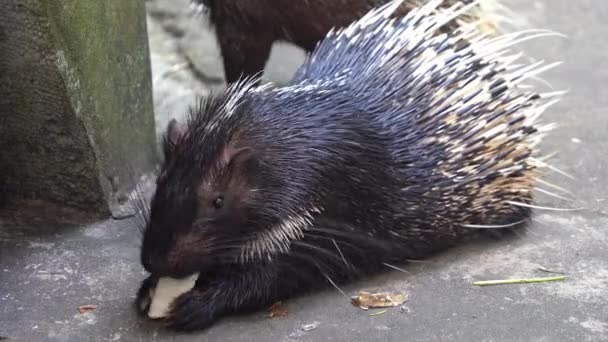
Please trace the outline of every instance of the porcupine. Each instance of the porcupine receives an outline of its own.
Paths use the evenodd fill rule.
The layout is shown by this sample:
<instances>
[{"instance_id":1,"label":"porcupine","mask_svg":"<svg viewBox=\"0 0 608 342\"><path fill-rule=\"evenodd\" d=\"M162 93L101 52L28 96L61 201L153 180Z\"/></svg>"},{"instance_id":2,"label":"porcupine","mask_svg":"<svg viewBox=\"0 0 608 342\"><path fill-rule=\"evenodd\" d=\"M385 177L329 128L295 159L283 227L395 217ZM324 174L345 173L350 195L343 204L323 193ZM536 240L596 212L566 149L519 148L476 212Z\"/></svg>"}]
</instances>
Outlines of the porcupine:
<instances>
[{"instance_id":1,"label":"porcupine","mask_svg":"<svg viewBox=\"0 0 608 342\"><path fill-rule=\"evenodd\" d=\"M310 53L331 28L344 27L362 16L370 10L388 2L388 0L335 0L331 1L321 0L291 1L281 0L191 0L209 15L209 20L215 30L223 62L226 83L234 83L242 76L255 76L263 72L274 42L280 41L292 43ZM504 7L495 0L483 0L483 7L479 6L476 10L465 14L440 29L451 31L463 22L481 21L488 31L496 32ZM406 0L394 15L403 15L429 0ZM440 7L447 8L460 0L446 0ZM468 4L471 0L464 0Z\"/></svg>"},{"instance_id":2,"label":"porcupine","mask_svg":"<svg viewBox=\"0 0 608 342\"><path fill-rule=\"evenodd\" d=\"M542 112L560 97L558 93L540 93L519 84L556 64L514 64L521 54L510 54L511 45L523 40L552 34L546 31L528 31L487 39L473 24L442 34L434 33L443 25L475 5L457 4L441 14L434 11L441 1L434 0L402 17L388 18L402 0L398 0L373 10L344 29L332 30L296 74L289 86L274 88L269 85L255 86L255 78L243 78L223 92L202 100L185 124L169 123L164 143L165 160L162 166L143 238L141 257L144 268L151 273L139 289L137 303L143 314L158 277L180 278L200 272L194 288L176 298L165 321L174 329L188 330L205 328L224 315L266 307L277 300L332 284L337 285L376 271L385 264L424 257L448 247L481 228L506 228L526 225L534 205L533 191L539 174L536 146L552 125L537 123Z\"/></svg>"}]
</instances>

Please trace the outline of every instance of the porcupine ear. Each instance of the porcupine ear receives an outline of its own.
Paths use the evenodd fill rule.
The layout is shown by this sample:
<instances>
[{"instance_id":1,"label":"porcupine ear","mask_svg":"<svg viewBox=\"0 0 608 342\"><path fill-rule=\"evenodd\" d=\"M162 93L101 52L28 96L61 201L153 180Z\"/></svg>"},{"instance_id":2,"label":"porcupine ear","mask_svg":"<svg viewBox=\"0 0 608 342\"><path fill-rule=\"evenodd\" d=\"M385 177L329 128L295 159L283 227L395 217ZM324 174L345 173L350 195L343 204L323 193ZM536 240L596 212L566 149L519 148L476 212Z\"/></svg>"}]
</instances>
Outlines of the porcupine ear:
<instances>
[{"instance_id":1,"label":"porcupine ear","mask_svg":"<svg viewBox=\"0 0 608 342\"><path fill-rule=\"evenodd\" d=\"M182 124L178 123L176 119L171 119L168 124L166 132L163 143L163 148L165 156L169 155L177 143L180 138L184 135L186 131L186 127Z\"/></svg>"},{"instance_id":2,"label":"porcupine ear","mask_svg":"<svg viewBox=\"0 0 608 342\"><path fill-rule=\"evenodd\" d=\"M237 147L227 146L222 152L222 164L223 164L227 174L231 177L239 176L240 178L244 178L248 180L252 180L255 174L257 165L257 160L255 150L250 147Z\"/></svg>"},{"instance_id":3,"label":"porcupine ear","mask_svg":"<svg viewBox=\"0 0 608 342\"><path fill-rule=\"evenodd\" d=\"M222 156L224 165L230 168L239 167L243 166L248 163L254 160L254 152L253 148L249 147L226 147L223 151Z\"/></svg>"}]
</instances>

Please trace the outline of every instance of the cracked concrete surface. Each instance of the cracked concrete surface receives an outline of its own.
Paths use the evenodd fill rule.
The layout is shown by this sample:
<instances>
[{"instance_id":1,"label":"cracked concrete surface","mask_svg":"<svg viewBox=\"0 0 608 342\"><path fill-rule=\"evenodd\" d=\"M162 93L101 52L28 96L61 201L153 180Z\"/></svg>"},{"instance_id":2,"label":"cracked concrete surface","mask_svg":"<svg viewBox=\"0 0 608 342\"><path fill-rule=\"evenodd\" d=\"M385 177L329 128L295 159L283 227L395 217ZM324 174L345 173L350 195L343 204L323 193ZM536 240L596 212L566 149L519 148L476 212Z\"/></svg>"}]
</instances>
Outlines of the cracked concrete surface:
<instances>
[{"instance_id":1,"label":"cracked concrete surface","mask_svg":"<svg viewBox=\"0 0 608 342\"><path fill-rule=\"evenodd\" d=\"M332 289L286 301L287 317L270 320L263 311L248 315L226 318L208 330L192 334L174 334L136 317L132 305L136 289L144 275L138 259L139 233L132 220L108 221L81 227L40 227L14 226L6 220L0 220L0 335L26 341L405 341L608 341L608 183L606 179L608 138L608 98L604 86L608 80L607 34L608 3L591 0L572 1L562 0L525 1L513 0L507 3L532 26L552 29L567 34L569 39L550 38L522 45L532 57L564 61L563 65L547 74L544 78L556 88L571 90L546 116L547 120L558 122L562 125L548 137L542 148L548 153L560 151L552 163L575 178L549 173L545 179L572 191L576 200L570 203L539 194L541 205L584 209L570 212L537 211L533 223L524 235L499 241L477 241L444 252L428 260L403 266L410 275L388 269L386 273L342 288L349 296L360 290L405 291L410 299L400 308L391 308L384 314L373 316L352 306L348 300ZM149 25L159 133L170 117L180 117L197 96L205 96L211 89L223 87L221 67L213 37L202 19L187 14L186 1L149 0ZM267 79L284 83L303 58L301 52L291 47L281 46L274 50ZM546 276L542 269L567 273L567 281L550 283L477 287L470 283L476 280ZM87 304L99 305L95 311L80 315L78 307Z\"/></svg>"}]
</instances>

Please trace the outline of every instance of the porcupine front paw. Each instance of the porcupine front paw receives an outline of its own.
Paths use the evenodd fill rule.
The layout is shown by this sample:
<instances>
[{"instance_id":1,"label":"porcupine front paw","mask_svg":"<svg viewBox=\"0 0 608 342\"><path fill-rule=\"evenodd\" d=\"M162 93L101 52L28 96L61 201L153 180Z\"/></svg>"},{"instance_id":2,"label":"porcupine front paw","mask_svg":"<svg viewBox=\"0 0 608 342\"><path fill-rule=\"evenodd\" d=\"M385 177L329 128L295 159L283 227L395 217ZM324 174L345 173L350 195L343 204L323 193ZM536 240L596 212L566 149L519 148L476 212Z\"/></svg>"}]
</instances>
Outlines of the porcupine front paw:
<instances>
[{"instance_id":1,"label":"porcupine front paw","mask_svg":"<svg viewBox=\"0 0 608 342\"><path fill-rule=\"evenodd\" d=\"M158 279L149 275L142 283L137 293L135 303L136 309L138 314L142 316L147 316L148 311L149 311L152 299L154 296L154 290L156 286Z\"/></svg>"},{"instance_id":2,"label":"porcupine front paw","mask_svg":"<svg viewBox=\"0 0 608 342\"><path fill-rule=\"evenodd\" d=\"M223 312L222 307L218 302L218 297L212 298L210 291L206 291L202 289L196 288L181 295L173 301L170 313L166 318L168 328L180 331L188 331L205 329L213 324Z\"/></svg>"}]
</instances>

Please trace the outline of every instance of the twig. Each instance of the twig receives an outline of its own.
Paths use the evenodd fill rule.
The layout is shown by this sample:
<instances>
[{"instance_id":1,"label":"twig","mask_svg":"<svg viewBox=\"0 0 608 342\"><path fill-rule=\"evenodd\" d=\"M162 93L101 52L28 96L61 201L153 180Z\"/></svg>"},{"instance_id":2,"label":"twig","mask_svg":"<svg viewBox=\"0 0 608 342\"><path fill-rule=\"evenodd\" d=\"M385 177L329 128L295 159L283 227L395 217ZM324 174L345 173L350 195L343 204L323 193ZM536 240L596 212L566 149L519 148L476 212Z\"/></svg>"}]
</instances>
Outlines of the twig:
<instances>
[{"instance_id":1,"label":"twig","mask_svg":"<svg viewBox=\"0 0 608 342\"><path fill-rule=\"evenodd\" d=\"M512 284L535 283L555 281L563 280L567 277L563 276L557 276L555 277L538 278L518 279L492 280L486 281L478 281L473 283L473 285L483 286L492 285Z\"/></svg>"},{"instance_id":2,"label":"twig","mask_svg":"<svg viewBox=\"0 0 608 342\"><path fill-rule=\"evenodd\" d=\"M387 312L389 310L384 309L386 310L382 310L374 313L369 314L369 316L375 316L383 314Z\"/></svg>"}]
</instances>

